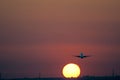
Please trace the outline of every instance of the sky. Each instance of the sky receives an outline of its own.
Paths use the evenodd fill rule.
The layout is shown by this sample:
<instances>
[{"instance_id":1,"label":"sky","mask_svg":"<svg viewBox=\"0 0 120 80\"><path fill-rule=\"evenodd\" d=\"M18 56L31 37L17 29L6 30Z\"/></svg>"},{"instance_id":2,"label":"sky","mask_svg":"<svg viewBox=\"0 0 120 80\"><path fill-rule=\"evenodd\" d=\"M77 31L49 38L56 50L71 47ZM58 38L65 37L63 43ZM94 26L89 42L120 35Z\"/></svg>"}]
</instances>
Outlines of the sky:
<instances>
[{"instance_id":1,"label":"sky","mask_svg":"<svg viewBox=\"0 0 120 80\"><path fill-rule=\"evenodd\" d=\"M112 75L112 70L114 69L116 75L120 75L120 18L120 0L63 0L0 0L0 70L3 78L8 77L8 78L19 77L38 77L40 72L40 77L63 77L62 70L63 66L69 63L75 63L79 65L81 69L81 76L90 75L101 76L108 75ZM75 55L79 55L80 51L87 55L91 55L91 57L82 60L78 58L72 57Z\"/></svg>"}]
</instances>

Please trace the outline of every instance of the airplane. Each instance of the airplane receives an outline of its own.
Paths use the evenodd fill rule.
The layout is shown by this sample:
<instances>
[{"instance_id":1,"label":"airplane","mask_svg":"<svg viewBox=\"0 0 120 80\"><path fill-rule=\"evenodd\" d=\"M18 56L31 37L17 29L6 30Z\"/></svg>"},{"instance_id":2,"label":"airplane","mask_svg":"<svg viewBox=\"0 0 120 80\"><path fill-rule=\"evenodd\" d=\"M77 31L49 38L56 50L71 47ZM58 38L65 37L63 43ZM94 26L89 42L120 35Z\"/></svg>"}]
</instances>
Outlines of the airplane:
<instances>
[{"instance_id":1,"label":"airplane","mask_svg":"<svg viewBox=\"0 0 120 80\"><path fill-rule=\"evenodd\" d=\"M79 56L74 56L82 59L84 58L91 57L87 55L85 55L81 52Z\"/></svg>"}]
</instances>

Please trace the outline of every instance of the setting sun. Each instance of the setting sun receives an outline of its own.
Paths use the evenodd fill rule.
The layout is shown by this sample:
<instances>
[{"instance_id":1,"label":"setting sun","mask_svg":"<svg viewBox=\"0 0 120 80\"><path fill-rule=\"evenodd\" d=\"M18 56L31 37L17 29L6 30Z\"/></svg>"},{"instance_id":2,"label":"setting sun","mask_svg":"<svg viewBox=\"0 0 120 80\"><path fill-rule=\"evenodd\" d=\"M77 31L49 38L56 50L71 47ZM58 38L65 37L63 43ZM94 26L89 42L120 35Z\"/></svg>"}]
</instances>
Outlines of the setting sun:
<instances>
[{"instance_id":1,"label":"setting sun","mask_svg":"<svg viewBox=\"0 0 120 80\"><path fill-rule=\"evenodd\" d=\"M75 78L79 77L80 73L80 68L77 64L71 63L68 64L63 67L63 68L62 72L65 78Z\"/></svg>"}]
</instances>

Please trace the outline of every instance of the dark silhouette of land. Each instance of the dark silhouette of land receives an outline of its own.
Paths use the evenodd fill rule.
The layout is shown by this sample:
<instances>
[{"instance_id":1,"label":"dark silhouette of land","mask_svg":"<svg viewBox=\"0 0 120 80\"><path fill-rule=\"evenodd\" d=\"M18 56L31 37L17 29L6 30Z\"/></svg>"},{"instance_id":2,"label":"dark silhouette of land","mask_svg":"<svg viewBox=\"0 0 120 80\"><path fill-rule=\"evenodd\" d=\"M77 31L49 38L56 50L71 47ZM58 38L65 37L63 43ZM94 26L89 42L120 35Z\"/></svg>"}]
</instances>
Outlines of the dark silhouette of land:
<instances>
[{"instance_id":1,"label":"dark silhouette of land","mask_svg":"<svg viewBox=\"0 0 120 80\"><path fill-rule=\"evenodd\" d=\"M63 78L23 78L9 79L0 79L1 80L120 80L120 76L82 76L84 77L76 78L67 78L69 79Z\"/></svg>"}]
</instances>

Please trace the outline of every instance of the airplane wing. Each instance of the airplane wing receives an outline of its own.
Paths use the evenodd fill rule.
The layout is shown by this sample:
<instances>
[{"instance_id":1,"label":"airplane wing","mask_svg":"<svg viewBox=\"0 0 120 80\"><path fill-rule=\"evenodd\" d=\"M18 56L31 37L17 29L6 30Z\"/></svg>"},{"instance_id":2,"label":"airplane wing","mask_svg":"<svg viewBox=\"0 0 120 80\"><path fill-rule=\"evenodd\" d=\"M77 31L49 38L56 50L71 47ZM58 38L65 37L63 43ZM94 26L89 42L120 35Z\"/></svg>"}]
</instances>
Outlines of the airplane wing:
<instances>
[{"instance_id":1,"label":"airplane wing","mask_svg":"<svg viewBox=\"0 0 120 80\"><path fill-rule=\"evenodd\" d=\"M79 56L73 56L76 57L81 57Z\"/></svg>"},{"instance_id":2,"label":"airplane wing","mask_svg":"<svg viewBox=\"0 0 120 80\"><path fill-rule=\"evenodd\" d=\"M82 56L85 57L92 57L90 56Z\"/></svg>"}]
</instances>

